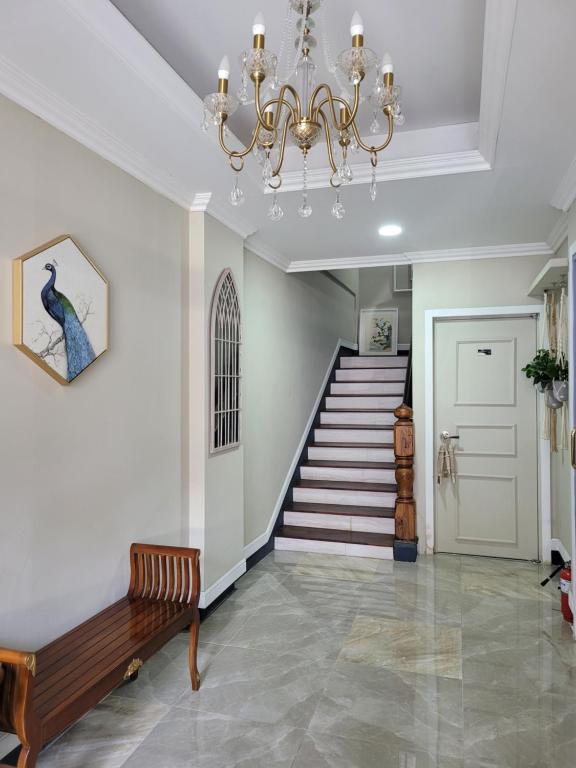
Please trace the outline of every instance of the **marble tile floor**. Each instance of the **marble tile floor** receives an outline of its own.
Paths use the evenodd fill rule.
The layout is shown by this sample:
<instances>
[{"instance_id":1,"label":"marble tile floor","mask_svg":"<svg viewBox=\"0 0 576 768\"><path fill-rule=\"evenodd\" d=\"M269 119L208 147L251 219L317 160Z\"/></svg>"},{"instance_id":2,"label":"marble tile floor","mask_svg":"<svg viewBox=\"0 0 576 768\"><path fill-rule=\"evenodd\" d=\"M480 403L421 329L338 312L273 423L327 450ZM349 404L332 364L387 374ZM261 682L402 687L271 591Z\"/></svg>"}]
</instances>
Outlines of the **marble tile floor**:
<instances>
[{"instance_id":1,"label":"marble tile floor","mask_svg":"<svg viewBox=\"0 0 576 768\"><path fill-rule=\"evenodd\" d=\"M200 667L203 688L195 695L189 688L186 635L179 636L145 665L137 682L121 687L40 755L38 768L549 768L572 768L576 763L576 648L569 625L562 621L556 584L540 589L539 582L548 568L526 563L442 555L421 558L414 564L292 552L274 552L238 581L235 593L201 626ZM0 739L0 756L9 742Z\"/></svg>"}]
</instances>

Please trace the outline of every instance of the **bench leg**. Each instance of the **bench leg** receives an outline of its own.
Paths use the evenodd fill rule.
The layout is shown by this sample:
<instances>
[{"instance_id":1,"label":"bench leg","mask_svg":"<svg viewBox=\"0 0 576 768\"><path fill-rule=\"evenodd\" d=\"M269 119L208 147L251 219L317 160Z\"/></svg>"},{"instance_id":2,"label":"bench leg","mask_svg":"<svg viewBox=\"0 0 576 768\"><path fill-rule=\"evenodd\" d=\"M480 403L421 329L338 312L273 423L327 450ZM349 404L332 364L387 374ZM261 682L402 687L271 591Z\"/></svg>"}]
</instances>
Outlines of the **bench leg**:
<instances>
[{"instance_id":1,"label":"bench leg","mask_svg":"<svg viewBox=\"0 0 576 768\"><path fill-rule=\"evenodd\" d=\"M36 746L27 746L29 747L22 746L17 764L17 768L35 768L40 751L40 747Z\"/></svg>"},{"instance_id":2,"label":"bench leg","mask_svg":"<svg viewBox=\"0 0 576 768\"><path fill-rule=\"evenodd\" d=\"M200 677L197 666L197 656L199 633L200 619L199 610L195 609L194 620L190 626L189 664L192 687L193 692L199 690L200 684Z\"/></svg>"}]
</instances>

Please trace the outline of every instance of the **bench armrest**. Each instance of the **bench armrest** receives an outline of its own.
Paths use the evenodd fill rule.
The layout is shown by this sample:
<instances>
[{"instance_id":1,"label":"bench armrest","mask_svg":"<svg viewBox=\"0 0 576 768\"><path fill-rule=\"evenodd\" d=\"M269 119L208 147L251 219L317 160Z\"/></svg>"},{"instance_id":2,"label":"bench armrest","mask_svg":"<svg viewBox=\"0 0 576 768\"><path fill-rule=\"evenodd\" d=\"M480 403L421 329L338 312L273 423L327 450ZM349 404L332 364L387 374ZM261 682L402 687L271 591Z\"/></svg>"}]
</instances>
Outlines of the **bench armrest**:
<instances>
[{"instance_id":1,"label":"bench armrest","mask_svg":"<svg viewBox=\"0 0 576 768\"><path fill-rule=\"evenodd\" d=\"M36 654L31 652L14 650L0 647L0 664L7 664L13 666L25 667L30 672L33 677L36 673Z\"/></svg>"},{"instance_id":2,"label":"bench armrest","mask_svg":"<svg viewBox=\"0 0 576 768\"><path fill-rule=\"evenodd\" d=\"M191 548L165 546L134 543L131 547L130 554L131 576L128 596L168 601L197 607L200 595L200 573L199 566L200 550Z\"/></svg>"}]
</instances>

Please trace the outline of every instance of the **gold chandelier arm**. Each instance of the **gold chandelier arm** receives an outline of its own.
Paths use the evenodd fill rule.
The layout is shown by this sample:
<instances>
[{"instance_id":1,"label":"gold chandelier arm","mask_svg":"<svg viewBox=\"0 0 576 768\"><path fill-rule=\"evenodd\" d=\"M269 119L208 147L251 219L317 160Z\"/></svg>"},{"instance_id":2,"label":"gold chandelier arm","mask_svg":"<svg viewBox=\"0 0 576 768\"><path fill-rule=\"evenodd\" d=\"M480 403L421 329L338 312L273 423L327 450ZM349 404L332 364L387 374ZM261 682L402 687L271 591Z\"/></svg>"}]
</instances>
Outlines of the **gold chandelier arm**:
<instances>
[{"instance_id":1,"label":"gold chandelier arm","mask_svg":"<svg viewBox=\"0 0 576 768\"><path fill-rule=\"evenodd\" d=\"M333 152L331 135L329 123L324 111L322 109L318 110L318 114L322 119L325 131L326 137L328 157L333 173L337 173L337 168L334 157Z\"/></svg>"},{"instance_id":2,"label":"gold chandelier arm","mask_svg":"<svg viewBox=\"0 0 576 768\"><path fill-rule=\"evenodd\" d=\"M360 84L355 84L354 104L348 120L342 123L336 116L335 103L338 103L350 110L350 105L345 99L333 95L330 86L325 83L321 83L315 90L311 96L309 109L311 113L313 108L316 117L325 105L329 103L334 126L337 130L344 131L354 124L354 121L357 114L360 102ZM328 95L318 104L316 108L312 107L319 93L324 89Z\"/></svg>"},{"instance_id":3,"label":"gold chandelier arm","mask_svg":"<svg viewBox=\"0 0 576 768\"><path fill-rule=\"evenodd\" d=\"M226 146L224 138L225 123L222 121L219 127L219 141L220 145L223 150L231 160L234 158L243 158L251 152L257 140L260 126L258 125L255 127L250 145L242 151L231 150Z\"/></svg>"},{"instance_id":4,"label":"gold chandelier arm","mask_svg":"<svg viewBox=\"0 0 576 768\"><path fill-rule=\"evenodd\" d=\"M279 150L279 155L277 163L273 171L272 176L273 178L279 175L284 159L286 143L288 126L289 125L290 115L287 115L285 119L280 141Z\"/></svg>"},{"instance_id":5,"label":"gold chandelier arm","mask_svg":"<svg viewBox=\"0 0 576 768\"><path fill-rule=\"evenodd\" d=\"M257 117L259 125L266 130L270 130L263 117L263 113L268 106L279 105L275 116L273 127L277 129L280 119L280 113L285 105L290 112L294 123L299 119L301 109L299 96L295 89L286 83L281 89L278 98L269 100L265 104L263 109L260 104L260 83L257 79L255 83L255 104ZM284 98L286 92L290 92L294 97L296 105L296 112L293 105Z\"/></svg>"},{"instance_id":6,"label":"gold chandelier arm","mask_svg":"<svg viewBox=\"0 0 576 768\"><path fill-rule=\"evenodd\" d=\"M353 131L357 142L360 147L372 155L374 155L385 149L390 143L393 137L394 125L394 121L391 112L387 112L388 124L388 134L386 140L381 145L377 147L366 145L361 138L355 123L352 124Z\"/></svg>"}]
</instances>

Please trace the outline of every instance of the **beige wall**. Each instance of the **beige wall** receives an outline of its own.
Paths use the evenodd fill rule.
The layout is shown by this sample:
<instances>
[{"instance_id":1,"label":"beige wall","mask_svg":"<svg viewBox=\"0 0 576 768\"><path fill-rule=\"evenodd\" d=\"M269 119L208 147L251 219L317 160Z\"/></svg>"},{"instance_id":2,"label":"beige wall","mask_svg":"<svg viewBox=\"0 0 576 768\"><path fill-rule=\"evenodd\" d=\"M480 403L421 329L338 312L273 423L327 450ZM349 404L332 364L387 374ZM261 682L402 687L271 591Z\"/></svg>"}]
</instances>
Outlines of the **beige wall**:
<instances>
[{"instance_id":1,"label":"beige wall","mask_svg":"<svg viewBox=\"0 0 576 768\"><path fill-rule=\"evenodd\" d=\"M394 292L394 267L388 267L368 268L360 270L359 291L359 308L398 308L399 325L398 344L410 344L412 331L412 292Z\"/></svg>"},{"instance_id":2,"label":"beige wall","mask_svg":"<svg viewBox=\"0 0 576 768\"><path fill-rule=\"evenodd\" d=\"M0 403L0 644L35 648L125 593L128 581L128 549L134 540L181 544L186 501L182 478L182 318L181 281L187 237L185 212L24 110L0 98L0 142L3 166L0 175ZM70 233L101 268L111 283L111 335L109 352L71 386L60 386L11 345L11 259L63 233Z\"/></svg>"},{"instance_id":3,"label":"beige wall","mask_svg":"<svg viewBox=\"0 0 576 768\"><path fill-rule=\"evenodd\" d=\"M319 272L286 275L246 250L244 278L244 424L245 540L247 544L265 532L336 345L339 338L355 341L356 313L352 297Z\"/></svg>"},{"instance_id":4,"label":"beige wall","mask_svg":"<svg viewBox=\"0 0 576 768\"><path fill-rule=\"evenodd\" d=\"M527 295L527 291L539 271L546 262L547 258L528 256L510 258L423 264L415 264L413 270L413 382L414 412L416 436L416 466L415 493L417 505L417 523L420 551L425 551L425 495L424 458L425 454L424 423L424 405L426 388L433 383L426 381L424 373L424 325L425 311L429 309L479 307L512 306L539 303Z\"/></svg>"}]
</instances>

